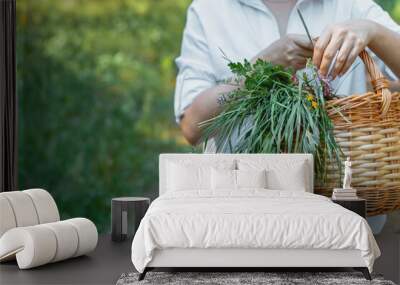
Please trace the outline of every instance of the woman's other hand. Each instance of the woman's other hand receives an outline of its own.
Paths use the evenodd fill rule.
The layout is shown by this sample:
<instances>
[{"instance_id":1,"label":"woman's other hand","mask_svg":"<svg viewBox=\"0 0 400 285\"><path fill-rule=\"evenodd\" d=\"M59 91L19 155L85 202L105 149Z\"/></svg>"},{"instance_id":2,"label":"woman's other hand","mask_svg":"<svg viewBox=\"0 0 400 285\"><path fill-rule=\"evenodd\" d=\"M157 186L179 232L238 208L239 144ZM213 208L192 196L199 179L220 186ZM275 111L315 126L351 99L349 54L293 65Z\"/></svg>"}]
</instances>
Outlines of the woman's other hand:
<instances>
[{"instance_id":1,"label":"woman's other hand","mask_svg":"<svg viewBox=\"0 0 400 285\"><path fill-rule=\"evenodd\" d=\"M276 41L256 55L252 60L253 64L257 59L262 59L267 61L287 67L291 67L297 70L305 67L307 60L307 58L311 58L313 54L313 47L311 42L306 36L302 35L293 34L289 34Z\"/></svg>"},{"instance_id":2,"label":"woman's other hand","mask_svg":"<svg viewBox=\"0 0 400 285\"><path fill-rule=\"evenodd\" d=\"M374 22L367 20L352 20L328 26L322 33L316 42L313 57L313 62L319 69L322 76L327 76L331 65L336 55L336 61L329 74L332 78L343 75L350 67L362 50L364 50L369 44L376 34L376 25Z\"/></svg>"}]
</instances>

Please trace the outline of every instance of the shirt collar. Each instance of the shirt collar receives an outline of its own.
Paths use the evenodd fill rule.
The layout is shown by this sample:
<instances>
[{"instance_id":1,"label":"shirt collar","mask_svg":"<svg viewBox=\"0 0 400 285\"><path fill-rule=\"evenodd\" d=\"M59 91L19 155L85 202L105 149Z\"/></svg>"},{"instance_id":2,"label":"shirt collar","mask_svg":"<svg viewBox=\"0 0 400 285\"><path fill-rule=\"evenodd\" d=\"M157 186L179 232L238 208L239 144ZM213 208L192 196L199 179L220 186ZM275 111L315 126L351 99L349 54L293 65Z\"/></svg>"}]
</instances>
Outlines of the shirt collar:
<instances>
[{"instance_id":1,"label":"shirt collar","mask_svg":"<svg viewBox=\"0 0 400 285\"><path fill-rule=\"evenodd\" d=\"M244 5L260 10L264 12L267 12L268 10L266 6L262 1L263 0L239 0L239 2L240 2ZM297 6L308 0L298 0L296 4L296 6Z\"/></svg>"},{"instance_id":2,"label":"shirt collar","mask_svg":"<svg viewBox=\"0 0 400 285\"><path fill-rule=\"evenodd\" d=\"M266 7L264 3L262 3L262 0L239 0L242 4L259 10L266 11Z\"/></svg>"}]
</instances>

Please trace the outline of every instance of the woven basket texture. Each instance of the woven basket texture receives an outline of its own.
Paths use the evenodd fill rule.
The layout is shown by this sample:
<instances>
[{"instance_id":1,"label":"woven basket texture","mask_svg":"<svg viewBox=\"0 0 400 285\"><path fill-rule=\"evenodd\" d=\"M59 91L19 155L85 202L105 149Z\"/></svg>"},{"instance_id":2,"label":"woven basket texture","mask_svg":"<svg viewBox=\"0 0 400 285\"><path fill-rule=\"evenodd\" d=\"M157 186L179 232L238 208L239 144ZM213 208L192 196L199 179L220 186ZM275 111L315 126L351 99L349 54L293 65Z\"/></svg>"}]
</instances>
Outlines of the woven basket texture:
<instances>
[{"instance_id":1,"label":"woven basket texture","mask_svg":"<svg viewBox=\"0 0 400 285\"><path fill-rule=\"evenodd\" d=\"M357 94L329 101L326 107L335 127L334 131L336 140L340 146L345 156L351 158L353 171L352 186L357 189L357 195L367 200L367 215L371 216L390 212L400 208L400 93L396 92L391 93L388 88L388 82L368 53L364 51L360 55L369 74L374 91L362 95ZM327 178L325 182L316 182L315 193L331 197L333 188L340 187L342 174L334 164L330 163L327 167Z\"/></svg>"}]
</instances>

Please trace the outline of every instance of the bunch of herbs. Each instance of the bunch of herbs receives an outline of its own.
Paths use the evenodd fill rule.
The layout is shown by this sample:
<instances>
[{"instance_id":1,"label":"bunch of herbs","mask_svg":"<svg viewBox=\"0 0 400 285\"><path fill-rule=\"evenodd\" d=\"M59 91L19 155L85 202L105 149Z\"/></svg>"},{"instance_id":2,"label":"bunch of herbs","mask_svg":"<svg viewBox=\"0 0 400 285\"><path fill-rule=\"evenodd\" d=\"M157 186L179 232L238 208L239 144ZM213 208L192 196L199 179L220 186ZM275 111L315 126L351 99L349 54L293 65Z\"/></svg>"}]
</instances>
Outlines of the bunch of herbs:
<instances>
[{"instance_id":1,"label":"bunch of herbs","mask_svg":"<svg viewBox=\"0 0 400 285\"><path fill-rule=\"evenodd\" d=\"M335 161L340 169L342 153L333 135L333 125L325 109L325 103L328 98L334 96L328 83L319 76L315 68L310 62L305 70L298 78L294 71L259 59L253 64L245 60L244 63L229 62L229 66L235 77L235 82L241 85L238 89L222 96L220 102L224 107L223 111L217 116L200 124L203 129L203 137L206 145L211 137L215 138L217 152L226 151L234 153L310 153L314 155L317 179L325 179L327 161ZM237 140L233 144L231 138L236 132Z\"/></svg>"}]
</instances>

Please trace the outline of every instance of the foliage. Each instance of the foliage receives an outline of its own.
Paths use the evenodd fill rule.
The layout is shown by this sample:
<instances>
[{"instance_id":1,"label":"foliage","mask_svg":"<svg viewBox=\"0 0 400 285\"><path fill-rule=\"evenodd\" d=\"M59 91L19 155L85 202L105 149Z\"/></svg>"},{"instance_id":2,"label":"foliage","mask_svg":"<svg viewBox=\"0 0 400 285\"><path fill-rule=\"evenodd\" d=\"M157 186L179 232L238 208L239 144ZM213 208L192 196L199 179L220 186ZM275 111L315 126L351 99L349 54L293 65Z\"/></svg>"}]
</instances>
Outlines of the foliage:
<instances>
[{"instance_id":1,"label":"foliage","mask_svg":"<svg viewBox=\"0 0 400 285\"><path fill-rule=\"evenodd\" d=\"M211 136L216 138L217 151L221 151L228 146L230 152L239 153L313 153L316 161L316 172L320 178L324 178L326 161L331 160L336 161L339 168L341 152L335 141L333 133L333 125L324 107L326 98L332 95L328 84L319 77L317 71L310 63L300 79L297 79L295 73L291 70L259 59L253 65L246 60L242 63L230 63L229 66L232 72L236 77L236 82L243 82L243 85L226 95L224 99L224 110L214 118L203 123L203 132L206 142ZM238 141L233 144L230 139L235 132L239 133Z\"/></svg>"},{"instance_id":2,"label":"foliage","mask_svg":"<svg viewBox=\"0 0 400 285\"><path fill-rule=\"evenodd\" d=\"M92 219L102 231L107 231L110 223L110 198L117 196L148 196L154 198L158 191L158 154L164 152L179 152L192 150L184 142L174 122L172 100L176 72L173 60L178 55L188 1L156 1L56 0L17 0L17 40L18 92L20 109L19 130L19 188L42 187L50 191L54 196L63 218L82 216Z\"/></svg>"},{"instance_id":3,"label":"foliage","mask_svg":"<svg viewBox=\"0 0 400 285\"><path fill-rule=\"evenodd\" d=\"M375 0L384 10L388 11L393 18L397 23L400 23L400 0Z\"/></svg>"}]
</instances>

